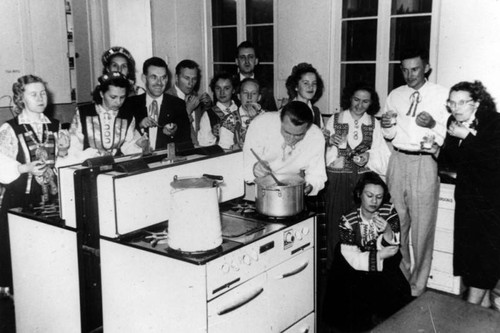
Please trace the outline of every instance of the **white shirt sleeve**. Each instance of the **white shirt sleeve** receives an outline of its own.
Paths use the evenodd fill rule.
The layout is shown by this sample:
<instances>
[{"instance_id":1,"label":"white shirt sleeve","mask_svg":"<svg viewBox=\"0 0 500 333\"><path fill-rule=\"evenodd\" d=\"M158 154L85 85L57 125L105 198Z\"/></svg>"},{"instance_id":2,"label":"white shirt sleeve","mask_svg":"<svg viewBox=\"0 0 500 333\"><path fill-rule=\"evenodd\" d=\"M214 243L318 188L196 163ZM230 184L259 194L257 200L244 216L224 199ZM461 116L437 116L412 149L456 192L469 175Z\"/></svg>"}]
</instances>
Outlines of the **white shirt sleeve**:
<instances>
[{"instance_id":1,"label":"white shirt sleeve","mask_svg":"<svg viewBox=\"0 0 500 333\"><path fill-rule=\"evenodd\" d=\"M200 128L197 135L198 141L200 146L211 146L217 143L217 138L213 135L209 117L207 113L208 112L204 112L201 118L200 123Z\"/></svg>"},{"instance_id":2,"label":"white shirt sleeve","mask_svg":"<svg viewBox=\"0 0 500 333\"><path fill-rule=\"evenodd\" d=\"M8 184L17 179L20 175L18 168L20 164L16 159L18 152L18 141L14 131L8 123L4 123L0 128L0 183Z\"/></svg>"},{"instance_id":3,"label":"white shirt sleeve","mask_svg":"<svg viewBox=\"0 0 500 333\"><path fill-rule=\"evenodd\" d=\"M219 141L218 145L224 149L230 149L231 147L234 143L234 133L233 133L225 127L221 126L219 134Z\"/></svg>"},{"instance_id":4,"label":"white shirt sleeve","mask_svg":"<svg viewBox=\"0 0 500 333\"><path fill-rule=\"evenodd\" d=\"M388 128L382 128L382 133L385 138L389 140L392 140L396 135L396 126L392 126ZM383 110L383 113L385 113L390 110L391 110L397 113L397 111L391 103L391 93L387 98L386 103Z\"/></svg>"},{"instance_id":5,"label":"white shirt sleeve","mask_svg":"<svg viewBox=\"0 0 500 333\"><path fill-rule=\"evenodd\" d=\"M324 155L325 157L325 143L322 134L318 141L314 143L318 149L317 153L312 156L309 160L307 169L305 171L305 181L313 187L312 191L308 194L311 196L317 195L319 191L323 189L326 181L327 180Z\"/></svg>"},{"instance_id":6,"label":"white shirt sleeve","mask_svg":"<svg viewBox=\"0 0 500 333\"><path fill-rule=\"evenodd\" d=\"M329 165L337 159L338 155L338 149L337 147L333 145L329 146L327 142L325 161L327 167ZM332 115L327 122L325 129L329 131L330 133L330 137L334 135L335 134L334 125L334 119L335 115Z\"/></svg>"}]
</instances>

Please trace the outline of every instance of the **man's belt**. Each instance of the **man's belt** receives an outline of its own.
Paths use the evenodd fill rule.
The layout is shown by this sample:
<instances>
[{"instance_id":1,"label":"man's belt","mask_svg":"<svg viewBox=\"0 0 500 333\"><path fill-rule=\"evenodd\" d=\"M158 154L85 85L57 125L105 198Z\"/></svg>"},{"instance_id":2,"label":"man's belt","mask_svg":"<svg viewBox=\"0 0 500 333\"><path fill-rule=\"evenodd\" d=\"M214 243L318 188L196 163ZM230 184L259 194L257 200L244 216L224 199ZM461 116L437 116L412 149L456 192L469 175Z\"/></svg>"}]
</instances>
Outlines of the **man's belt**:
<instances>
[{"instance_id":1,"label":"man's belt","mask_svg":"<svg viewBox=\"0 0 500 333\"><path fill-rule=\"evenodd\" d=\"M403 154L410 155L423 155L421 156L428 155L432 155L434 154L430 152L420 151L411 151L400 149L396 147L393 146L393 149L398 152Z\"/></svg>"}]
</instances>

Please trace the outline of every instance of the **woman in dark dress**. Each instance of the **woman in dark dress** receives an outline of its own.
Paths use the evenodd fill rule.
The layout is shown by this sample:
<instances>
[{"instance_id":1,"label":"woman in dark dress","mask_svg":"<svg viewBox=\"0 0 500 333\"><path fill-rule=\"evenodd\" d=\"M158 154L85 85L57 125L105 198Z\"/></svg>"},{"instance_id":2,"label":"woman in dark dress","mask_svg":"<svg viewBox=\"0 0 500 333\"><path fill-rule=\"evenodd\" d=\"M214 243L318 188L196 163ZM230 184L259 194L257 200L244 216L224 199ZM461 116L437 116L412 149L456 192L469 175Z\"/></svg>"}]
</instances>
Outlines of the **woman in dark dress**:
<instances>
[{"instance_id":1,"label":"woman in dark dress","mask_svg":"<svg viewBox=\"0 0 500 333\"><path fill-rule=\"evenodd\" d=\"M461 82L451 87L447 105L452 114L448 121L448 132L443 148L439 157L441 164L457 171L455 194L456 205L455 212L454 241L454 275L462 277L465 285L469 287L467 298L468 302L490 307L490 293L500 278L500 116L497 112L494 101L480 81L473 82Z\"/></svg>"},{"instance_id":2,"label":"woman in dark dress","mask_svg":"<svg viewBox=\"0 0 500 333\"><path fill-rule=\"evenodd\" d=\"M337 330L345 332L360 332L368 330L400 309L411 300L411 294L410 287L399 267L401 256L399 249L399 241L400 229L399 218L393 204L389 203L389 195L387 186L381 178L374 171L362 175L354 190L354 198L359 207L341 218L339 226L340 230L340 243L336 246L334 259L329 273L327 291L325 299L324 320Z\"/></svg>"},{"instance_id":3,"label":"woman in dark dress","mask_svg":"<svg viewBox=\"0 0 500 333\"><path fill-rule=\"evenodd\" d=\"M0 126L0 182L6 186L0 213L0 283L1 289L0 294L8 292L8 288L12 288L12 275L9 236L7 213L9 209L19 207L34 207L47 205L56 202L58 191L54 167L57 154L65 154L69 145L69 135L60 133L59 122L44 115L48 102L46 83L39 77L32 75L27 75L19 78L13 85L13 94L14 108L18 115Z\"/></svg>"}]
</instances>

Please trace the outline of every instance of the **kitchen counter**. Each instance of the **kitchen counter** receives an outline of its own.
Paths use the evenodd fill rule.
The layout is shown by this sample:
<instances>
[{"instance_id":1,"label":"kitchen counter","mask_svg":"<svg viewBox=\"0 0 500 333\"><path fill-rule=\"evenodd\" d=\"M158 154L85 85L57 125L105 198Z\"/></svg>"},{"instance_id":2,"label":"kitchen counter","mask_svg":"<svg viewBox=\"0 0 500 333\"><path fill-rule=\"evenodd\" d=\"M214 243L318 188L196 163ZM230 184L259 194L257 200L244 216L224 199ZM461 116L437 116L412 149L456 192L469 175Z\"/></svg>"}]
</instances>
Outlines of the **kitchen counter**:
<instances>
[{"instance_id":1,"label":"kitchen counter","mask_svg":"<svg viewBox=\"0 0 500 333\"><path fill-rule=\"evenodd\" d=\"M381 324L375 328L372 332L388 333L393 332L401 333L404 326L404 331L409 333L414 332L423 333L427 332L454 333L465 333L476 332L487 333L500 332L500 312L499 312L468 303L458 297L445 294L433 291L428 291L412 302Z\"/></svg>"}]
</instances>

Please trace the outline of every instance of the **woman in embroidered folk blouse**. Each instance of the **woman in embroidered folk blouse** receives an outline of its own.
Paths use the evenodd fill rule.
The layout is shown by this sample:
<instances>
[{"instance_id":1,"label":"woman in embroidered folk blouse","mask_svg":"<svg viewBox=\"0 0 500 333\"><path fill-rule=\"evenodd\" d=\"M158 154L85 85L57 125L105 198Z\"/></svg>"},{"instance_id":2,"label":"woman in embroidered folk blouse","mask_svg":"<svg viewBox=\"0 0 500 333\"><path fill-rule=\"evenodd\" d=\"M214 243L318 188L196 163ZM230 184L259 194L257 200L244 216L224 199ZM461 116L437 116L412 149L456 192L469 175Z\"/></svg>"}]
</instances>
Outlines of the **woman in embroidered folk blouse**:
<instances>
[{"instance_id":1,"label":"woman in embroidered folk blouse","mask_svg":"<svg viewBox=\"0 0 500 333\"><path fill-rule=\"evenodd\" d=\"M0 125L0 181L6 188L1 207L0 218L0 286L7 287L12 287L12 281L7 216L7 211L12 208L19 207L40 206L57 202L57 187L54 166L57 154L65 154L69 143L69 136L67 132L61 133L58 121L43 115L48 103L46 84L41 78L31 75L26 75L18 79L13 85L13 99L18 116Z\"/></svg>"},{"instance_id":2,"label":"woman in embroidered folk blouse","mask_svg":"<svg viewBox=\"0 0 500 333\"><path fill-rule=\"evenodd\" d=\"M100 84L94 92L94 103L82 106L77 109L70 128L71 140L68 156L61 164L80 163L89 158L107 155L122 155L140 153L149 146L135 128L135 121L132 112L121 109L130 87L127 79L118 72L103 75L99 79Z\"/></svg>"},{"instance_id":3,"label":"woman in embroidered folk blouse","mask_svg":"<svg viewBox=\"0 0 500 333\"><path fill-rule=\"evenodd\" d=\"M333 251L339 239L337 223L341 216L355 206L351 195L354 187L362 174L367 172L371 169L383 176L388 162L389 151L382 135L380 124L373 115L379 111L380 107L378 95L374 89L365 83L357 83L344 89L341 106L345 110L332 116L327 123L324 133L327 137L326 162L328 181L326 191L327 246L328 254L328 267L333 259Z\"/></svg>"},{"instance_id":4,"label":"woman in embroidered folk blouse","mask_svg":"<svg viewBox=\"0 0 500 333\"><path fill-rule=\"evenodd\" d=\"M381 178L374 172L369 172L364 174L356 185L353 195L358 207L349 213L343 215L338 226L340 230L340 243L336 246L334 259L329 274L327 292L325 300L325 318L331 325L343 331L355 332L368 330L380 321L390 316L411 300L410 286L399 268L401 257L399 249L399 239L400 231L399 218L393 204L389 202L390 197L387 186Z\"/></svg>"}]
</instances>

